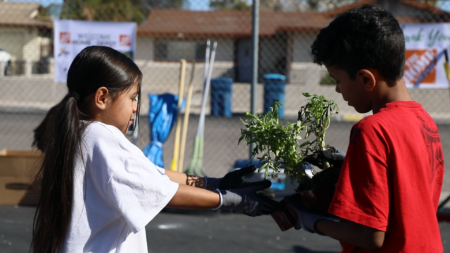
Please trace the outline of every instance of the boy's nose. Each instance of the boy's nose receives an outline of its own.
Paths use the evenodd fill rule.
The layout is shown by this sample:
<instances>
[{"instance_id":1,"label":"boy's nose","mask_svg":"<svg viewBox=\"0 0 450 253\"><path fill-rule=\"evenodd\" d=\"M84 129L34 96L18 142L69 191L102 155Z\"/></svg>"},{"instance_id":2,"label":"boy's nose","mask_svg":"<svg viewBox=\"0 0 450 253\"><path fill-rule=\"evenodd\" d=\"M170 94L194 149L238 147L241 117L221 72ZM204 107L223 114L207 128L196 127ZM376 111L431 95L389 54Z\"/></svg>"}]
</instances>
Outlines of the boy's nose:
<instances>
[{"instance_id":1,"label":"boy's nose","mask_svg":"<svg viewBox=\"0 0 450 253\"><path fill-rule=\"evenodd\" d=\"M339 85L336 85L335 90L337 93L341 93L339 87Z\"/></svg>"}]
</instances>

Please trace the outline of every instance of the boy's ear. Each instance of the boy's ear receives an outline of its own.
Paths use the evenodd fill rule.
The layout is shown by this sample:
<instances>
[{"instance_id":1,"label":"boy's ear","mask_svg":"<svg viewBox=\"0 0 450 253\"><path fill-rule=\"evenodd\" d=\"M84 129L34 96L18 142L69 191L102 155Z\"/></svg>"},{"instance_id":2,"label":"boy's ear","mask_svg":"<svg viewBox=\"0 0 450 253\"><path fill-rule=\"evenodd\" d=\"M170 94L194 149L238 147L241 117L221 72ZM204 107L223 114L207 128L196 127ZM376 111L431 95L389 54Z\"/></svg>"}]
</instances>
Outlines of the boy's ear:
<instances>
[{"instance_id":1,"label":"boy's ear","mask_svg":"<svg viewBox=\"0 0 450 253\"><path fill-rule=\"evenodd\" d=\"M94 105L99 109L104 110L107 106L108 101L109 103L110 97L109 90L105 87L99 87L95 93L94 98Z\"/></svg>"},{"instance_id":2,"label":"boy's ear","mask_svg":"<svg viewBox=\"0 0 450 253\"><path fill-rule=\"evenodd\" d=\"M364 84L364 87L366 91L371 91L375 88L376 84L376 78L373 72L367 69L362 69L358 71L357 75Z\"/></svg>"}]
</instances>

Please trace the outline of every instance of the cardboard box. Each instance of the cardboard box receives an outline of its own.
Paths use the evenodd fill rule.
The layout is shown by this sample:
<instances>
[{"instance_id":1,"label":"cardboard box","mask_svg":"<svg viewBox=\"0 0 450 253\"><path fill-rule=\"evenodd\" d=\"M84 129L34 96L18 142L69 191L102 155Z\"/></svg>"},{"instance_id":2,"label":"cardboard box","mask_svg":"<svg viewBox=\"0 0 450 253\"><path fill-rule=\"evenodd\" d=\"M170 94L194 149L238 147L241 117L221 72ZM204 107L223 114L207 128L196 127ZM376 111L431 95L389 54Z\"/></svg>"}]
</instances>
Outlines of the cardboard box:
<instances>
[{"instance_id":1,"label":"cardboard box","mask_svg":"<svg viewBox=\"0 0 450 253\"><path fill-rule=\"evenodd\" d=\"M39 151L25 150L7 150L5 149L0 151L0 205L27 205L36 206L39 200L39 192L38 183L33 183L34 178L40 167L42 157L42 153Z\"/></svg>"}]
</instances>

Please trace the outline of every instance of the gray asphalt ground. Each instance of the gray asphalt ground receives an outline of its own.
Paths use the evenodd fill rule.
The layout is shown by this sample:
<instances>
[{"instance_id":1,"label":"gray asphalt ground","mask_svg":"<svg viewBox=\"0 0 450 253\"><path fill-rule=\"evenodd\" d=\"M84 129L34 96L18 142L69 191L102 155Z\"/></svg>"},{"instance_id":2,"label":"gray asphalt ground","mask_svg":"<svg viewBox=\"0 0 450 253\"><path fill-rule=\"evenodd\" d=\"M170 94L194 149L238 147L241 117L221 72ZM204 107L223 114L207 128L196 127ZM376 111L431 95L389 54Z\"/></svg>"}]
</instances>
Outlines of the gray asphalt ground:
<instances>
[{"instance_id":1,"label":"gray asphalt ground","mask_svg":"<svg viewBox=\"0 0 450 253\"><path fill-rule=\"evenodd\" d=\"M284 232L280 230L270 216L263 216L254 218L239 214L207 212L189 213L177 213L165 210L146 226L149 253L156 253L207 253L211 252L220 253L245 253L268 252L317 253L329 253L340 252L341 248L338 242L328 237L311 234L302 230L291 229ZM28 253L31 238L32 223L35 207L11 206L0 206L0 253ZM439 222L445 252L450 252L450 222Z\"/></svg>"},{"instance_id":2,"label":"gray asphalt ground","mask_svg":"<svg viewBox=\"0 0 450 253\"><path fill-rule=\"evenodd\" d=\"M242 215L227 213L203 212L173 212L173 210L165 210L146 226L149 249L150 252L221 252L320 252L325 253L340 252L341 248L339 244L331 238L310 234L301 230L297 231L293 229L282 232L270 216L252 218ZM248 148L242 145L236 146L239 136L240 122L239 115L231 118L215 117L207 117L205 128L205 146L204 163L212 176L223 176L237 158L248 158ZM31 236L32 222L35 208L20 206L0 206L0 253L21 252L28 252ZM42 119L45 114L39 113L16 113L0 112L0 149L29 149L32 141L32 131ZM353 122L333 122L327 133L327 141L340 149L345 149L348 143L348 135ZM450 127L446 124L438 124L444 150L445 156L450 158ZM446 252L450 252L450 222L440 222L441 233ZM138 146L142 148L148 143L148 126L146 117L142 117ZM165 145L165 161L170 163L173 146L173 130ZM195 136L198 122L198 116L192 115L189 124L188 136ZM443 189L450 192L450 174L447 170ZM187 141L186 147L192 147L192 142Z\"/></svg>"}]
</instances>

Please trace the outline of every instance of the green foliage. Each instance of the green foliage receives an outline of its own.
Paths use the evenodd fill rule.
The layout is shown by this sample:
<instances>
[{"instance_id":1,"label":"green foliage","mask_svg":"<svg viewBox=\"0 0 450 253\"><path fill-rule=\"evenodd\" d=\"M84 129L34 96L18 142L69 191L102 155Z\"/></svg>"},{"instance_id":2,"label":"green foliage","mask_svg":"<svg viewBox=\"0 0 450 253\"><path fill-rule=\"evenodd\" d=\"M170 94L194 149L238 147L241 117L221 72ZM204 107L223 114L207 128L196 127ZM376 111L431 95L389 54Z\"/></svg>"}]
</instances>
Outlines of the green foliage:
<instances>
[{"instance_id":1,"label":"green foliage","mask_svg":"<svg viewBox=\"0 0 450 253\"><path fill-rule=\"evenodd\" d=\"M248 5L246 1L240 0L211 0L210 2L210 6L212 9L219 10L250 10L251 8L252 7Z\"/></svg>"},{"instance_id":2,"label":"green foliage","mask_svg":"<svg viewBox=\"0 0 450 253\"><path fill-rule=\"evenodd\" d=\"M255 143L255 147L252 151L252 156L255 157L262 152L262 156L256 158L263 162L259 170L265 170L265 175L267 179L269 173L269 169L271 169L275 172L275 176L280 170L280 166L285 165L285 170L290 171L294 171L302 159L302 154L296 151L300 146L299 141L301 138L300 134L303 128L301 122L291 123L287 123L285 126L280 123L279 114L280 103L277 100L266 114L259 116L246 112L247 119L241 120L246 128L247 129L241 129L241 136L239 140L239 144L244 138L247 144Z\"/></svg>"},{"instance_id":3,"label":"green foliage","mask_svg":"<svg viewBox=\"0 0 450 253\"><path fill-rule=\"evenodd\" d=\"M337 113L338 108L334 101L326 100L324 96L312 95L307 92L302 94L309 99L308 103L300 108L297 122L282 124L279 117L279 109L282 105L277 101L272 105L266 114L258 116L247 112L245 120L241 119L245 127L241 132L238 144L244 139L248 145L253 143L255 146L252 151L252 158L256 158L260 160L261 166L259 171L265 170L265 177L266 179L272 169L274 178L280 171L280 167L284 164L284 173L300 184L305 181L306 177L302 164L304 158L308 153L324 149L325 145L325 133L329 126L332 114ZM300 135L304 131L305 139L312 133L317 137L312 141L299 142L304 138Z\"/></svg>"},{"instance_id":4,"label":"green foliage","mask_svg":"<svg viewBox=\"0 0 450 253\"><path fill-rule=\"evenodd\" d=\"M326 11L337 8L347 5L352 4L360 0L306 0L306 3L310 11L315 11L317 12Z\"/></svg>"},{"instance_id":5,"label":"green foliage","mask_svg":"<svg viewBox=\"0 0 450 253\"><path fill-rule=\"evenodd\" d=\"M143 7L138 1L120 0L71 0L69 1L65 1L61 13L61 19L85 20L92 21L107 21L130 22L135 22L139 24L144 22L147 14Z\"/></svg>"},{"instance_id":6,"label":"green foliage","mask_svg":"<svg viewBox=\"0 0 450 253\"><path fill-rule=\"evenodd\" d=\"M309 98L309 102L305 105L301 107L298 113L298 121L302 122L305 127L305 138L308 138L311 133L315 134L316 139L308 144L304 150L313 152L319 150L326 150L325 137L326 131L329 127L332 115L336 113L337 114L339 110L337 104L331 100L327 100L324 96L312 95L308 93L303 93L304 96Z\"/></svg>"},{"instance_id":7,"label":"green foliage","mask_svg":"<svg viewBox=\"0 0 450 253\"><path fill-rule=\"evenodd\" d=\"M182 9L189 6L191 2L195 2L196 1L180 0L133 0L140 2L148 12L154 9L168 9L166 8L175 9Z\"/></svg>"}]
</instances>

